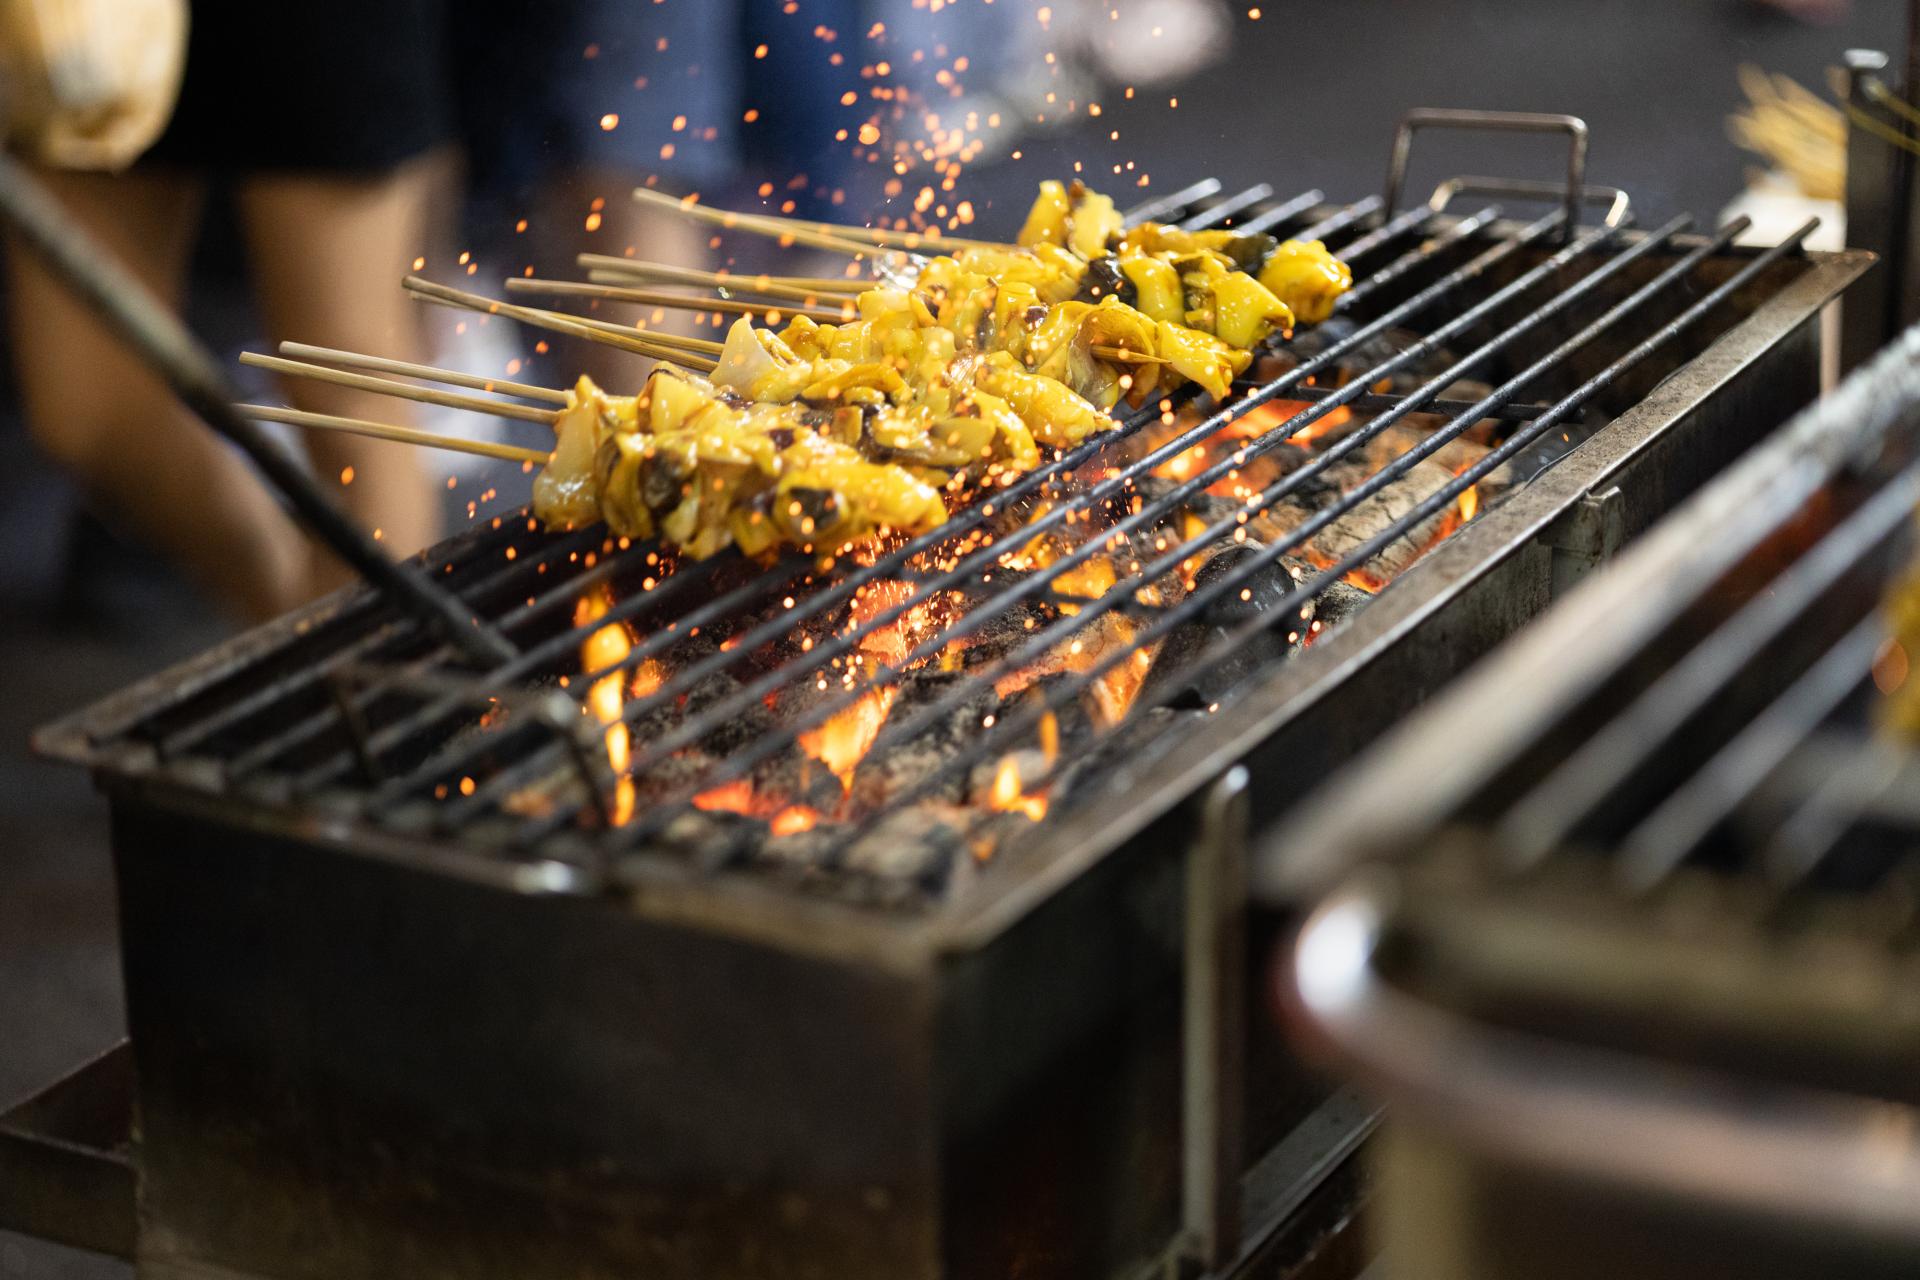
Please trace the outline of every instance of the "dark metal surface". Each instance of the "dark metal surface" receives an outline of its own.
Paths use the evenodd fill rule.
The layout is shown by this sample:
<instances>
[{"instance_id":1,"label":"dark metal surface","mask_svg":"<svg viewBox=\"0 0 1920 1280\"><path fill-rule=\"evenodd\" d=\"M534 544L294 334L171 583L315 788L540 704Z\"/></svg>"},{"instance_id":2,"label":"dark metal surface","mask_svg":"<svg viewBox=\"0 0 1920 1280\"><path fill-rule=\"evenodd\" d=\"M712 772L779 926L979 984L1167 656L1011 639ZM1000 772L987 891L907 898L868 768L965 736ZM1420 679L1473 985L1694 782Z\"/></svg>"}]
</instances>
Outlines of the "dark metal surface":
<instances>
[{"instance_id":1,"label":"dark metal surface","mask_svg":"<svg viewBox=\"0 0 1920 1280\"><path fill-rule=\"evenodd\" d=\"M1842 307L1842 369L1847 372L1863 363L1886 344L1899 330L1897 299L1905 279L1906 175L1913 157L1878 132L1855 126L1848 131L1845 197L1848 247L1874 253L1880 262L1847 294ZM1879 107L1868 91L1868 81L1882 77L1888 64L1887 54L1872 50L1849 50L1845 57L1849 109L1878 116Z\"/></svg>"},{"instance_id":2,"label":"dark metal surface","mask_svg":"<svg viewBox=\"0 0 1920 1280\"><path fill-rule=\"evenodd\" d=\"M31 1097L19 1101L0 1114L0 1228L70 1246L132 1259L135 1242L135 1180L130 1147L134 1089L132 1058L124 1042Z\"/></svg>"}]
</instances>

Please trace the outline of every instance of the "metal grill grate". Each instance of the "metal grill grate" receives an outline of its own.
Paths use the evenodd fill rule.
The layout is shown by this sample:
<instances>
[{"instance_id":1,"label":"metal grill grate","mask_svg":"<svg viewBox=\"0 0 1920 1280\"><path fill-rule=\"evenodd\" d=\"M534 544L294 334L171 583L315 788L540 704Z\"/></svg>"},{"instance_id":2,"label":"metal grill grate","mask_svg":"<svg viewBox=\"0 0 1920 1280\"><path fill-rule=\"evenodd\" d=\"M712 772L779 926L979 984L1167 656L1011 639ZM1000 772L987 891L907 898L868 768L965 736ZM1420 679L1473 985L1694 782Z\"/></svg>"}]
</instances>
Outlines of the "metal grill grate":
<instances>
[{"instance_id":1,"label":"metal grill grate","mask_svg":"<svg viewBox=\"0 0 1920 1280\"><path fill-rule=\"evenodd\" d=\"M821 566L795 555L761 568L730 554L683 564L658 547L612 545L602 529L548 537L514 515L441 547L428 568L519 647L517 657L484 673L465 666L427 632L363 597L272 653L198 672L159 712L96 713L87 723L125 762L154 761L234 795L355 817L391 829L622 876L635 856L679 844L696 799L798 750L799 739L880 689L894 687L1020 610L1036 624L1010 648L886 719L870 749L880 759L982 704L982 692L1124 616L1131 638L990 713L936 768L874 806L808 832L802 873L847 870L863 840L901 841L890 820L980 767L1029 746L1112 671L1264 580L1313 538L1486 420L1504 423L1489 452L1340 557L1214 632L1183 664L1188 671L1257 669L1268 633L1292 627L1345 576L1454 505L1486 477L1560 433L1573 438L1677 364L1679 343L1711 337L1812 228L1757 256L1727 252L1744 223L1693 239L1681 218L1643 235L1608 226L1567 236L1564 209L1527 224L1504 223L1492 205L1460 219L1417 208L1382 221L1377 198L1328 212L1315 191L1277 203L1265 186L1223 197L1208 182L1134 213L1323 240L1354 265L1357 283L1328 327L1294 345L1292 365L1204 409L1183 395L1135 414L871 563ZM1210 580L1154 594L1195 557L1231 542L1249 518L1321 486L1330 470L1415 413L1445 420L1283 536L1251 547ZM1339 411L1372 416L1238 505L1140 549L1198 497ZM635 734L629 773L648 782L645 807L619 824L601 722L581 713L587 689L673 658L651 686L624 698L620 718ZM1019 785L1034 794L1143 734L1171 740L1172 730L1145 715L1184 687L1144 688L1126 721L1077 737ZM895 899L936 892L977 837L1016 837L1027 820L975 806L923 857L901 861ZM1175 482L1155 470L1276 400L1302 406L1235 439L1230 453ZM872 660L869 643L934 600L949 614L882 661ZM579 655L590 634L616 623L635 637L618 662L583 673ZM1074 593L1071 574L1117 547L1131 547L1112 587L1093 597ZM1078 540L1044 566L1010 573L1005 560L1043 534ZM710 831L694 852L709 865L756 855L764 840L712 841ZM606 609L578 626L572 614L584 594L606 592ZM841 624L881 584L900 584L867 616ZM575 780L529 808L526 791L563 774ZM691 746L732 737L725 750L685 768ZM788 711L782 699L808 682L831 686ZM1097 786L1055 797L1082 804Z\"/></svg>"}]
</instances>

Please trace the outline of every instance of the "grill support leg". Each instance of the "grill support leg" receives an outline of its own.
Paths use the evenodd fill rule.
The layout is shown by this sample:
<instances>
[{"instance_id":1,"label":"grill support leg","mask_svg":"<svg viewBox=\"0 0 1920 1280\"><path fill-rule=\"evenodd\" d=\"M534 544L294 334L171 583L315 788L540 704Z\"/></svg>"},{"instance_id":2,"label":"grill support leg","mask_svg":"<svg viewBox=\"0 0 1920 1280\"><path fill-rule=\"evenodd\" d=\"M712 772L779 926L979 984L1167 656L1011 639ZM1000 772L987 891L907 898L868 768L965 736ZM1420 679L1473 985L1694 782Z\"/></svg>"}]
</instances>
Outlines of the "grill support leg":
<instances>
[{"instance_id":1,"label":"grill support leg","mask_svg":"<svg viewBox=\"0 0 1920 1280\"><path fill-rule=\"evenodd\" d=\"M1245 937L1249 816L1247 769L1234 765L1202 796L1198 828L1187 862L1184 1001L1183 1244L1180 1271L1187 1274L1221 1271L1237 1257L1241 1244L1241 1175L1244 1165L1243 1137Z\"/></svg>"}]
</instances>

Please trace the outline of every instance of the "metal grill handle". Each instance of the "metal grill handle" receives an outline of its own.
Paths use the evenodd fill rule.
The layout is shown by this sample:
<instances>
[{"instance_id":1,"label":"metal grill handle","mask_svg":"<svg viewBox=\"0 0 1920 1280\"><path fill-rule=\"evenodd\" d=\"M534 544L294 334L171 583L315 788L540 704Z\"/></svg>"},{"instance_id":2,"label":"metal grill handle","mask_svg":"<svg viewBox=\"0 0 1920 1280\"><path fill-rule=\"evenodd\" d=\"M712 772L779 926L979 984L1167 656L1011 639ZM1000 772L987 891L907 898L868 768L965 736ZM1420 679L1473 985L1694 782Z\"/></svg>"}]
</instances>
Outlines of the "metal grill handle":
<instances>
[{"instance_id":1,"label":"metal grill handle","mask_svg":"<svg viewBox=\"0 0 1920 1280\"><path fill-rule=\"evenodd\" d=\"M0 155L0 217L34 256L171 388L204 423L240 448L284 497L295 516L396 605L440 629L463 654L487 668L513 658L515 650L496 630L476 620L463 604L412 567L389 559L373 541L332 504L311 477L234 407L234 397L211 354L127 270L73 223L59 203L16 162Z\"/></svg>"},{"instance_id":2,"label":"metal grill handle","mask_svg":"<svg viewBox=\"0 0 1920 1280\"><path fill-rule=\"evenodd\" d=\"M1587 191L1585 180L1589 132L1584 121L1572 115L1423 108L1408 112L1399 125L1392 151L1385 193L1385 216L1391 218L1402 197L1416 132L1424 128L1442 128L1469 131L1563 133L1570 138L1567 177L1563 201L1566 217L1560 235L1570 239Z\"/></svg>"}]
</instances>

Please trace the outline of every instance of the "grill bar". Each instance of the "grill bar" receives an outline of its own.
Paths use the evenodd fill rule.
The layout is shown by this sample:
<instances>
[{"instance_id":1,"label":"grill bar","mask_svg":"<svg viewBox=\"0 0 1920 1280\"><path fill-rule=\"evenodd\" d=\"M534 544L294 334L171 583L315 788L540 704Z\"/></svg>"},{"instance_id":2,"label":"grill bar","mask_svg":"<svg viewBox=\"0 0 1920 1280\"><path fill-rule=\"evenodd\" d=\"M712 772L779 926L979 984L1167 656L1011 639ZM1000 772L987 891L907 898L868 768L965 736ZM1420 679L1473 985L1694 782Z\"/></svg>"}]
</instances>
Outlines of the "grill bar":
<instances>
[{"instance_id":1,"label":"grill bar","mask_svg":"<svg viewBox=\"0 0 1920 1280\"><path fill-rule=\"evenodd\" d=\"M1124 493L1129 482L1212 436L1222 427L1332 363L1337 357L1470 281L1554 229L1556 214L1483 254L1356 333L1243 399L1237 400L1019 529L1022 542L1065 525L1070 517ZM638 748L630 767L638 774L708 734L770 693L843 655L856 653L862 640L890 626L934 591L958 586L997 563L1009 551L989 545L969 555L909 600L886 609L862 625L813 648L803 659L767 674ZM981 603L888 671L896 678L904 667L930 657L950 642L977 632L1000 610L1055 580L1083 556L1064 558L1018 586ZM732 777L775 750L794 745L799 733L855 701L860 694L837 695L730 759L708 776L707 786ZM551 760L526 759L498 773L472 795L440 807L442 821L458 825L551 767ZM1489 208L1384 269L1346 297L1359 298L1491 224L1497 212ZM663 701L739 659L722 652L679 673L648 698L627 705L622 716L630 724ZM1189 481L1144 508L1136 523L1166 515L1205 485ZM1349 399L1362 393L1366 385L1426 352L1417 347L1386 362L1346 388ZM738 652L788 633L791 620L778 619L740 639ZM548 818L531 821L519 840L536 840L573 816L564 807ZM1293 421L1293 429L1319 418L1344 403L1337 395L1307 410ZM656 805L655 814L626 829L637 840L656 829L665 806ZM1260 438L1273 448L1286 434L1270 432Z\"/></svg>"},{"instance_id":2,"label":"grill bar","mask_svg":"<svg viewBox=\"0 0 1920 1280\"><path fill-rule=\"evenodd\" d=\"M1775 262L1796 250L1818 224L1816 218L1690 306L1684 313L1603 370L1554 407L1419 504L1398 523L1412 528L1448 505L1497 466L1516 455L1606 387L1706 315ZM1276 604L1272 610L1242 625L1193 659L1196 667L1222 661L1391 544L1397 535L1391 527L1354 550L1345 558ZM1042 716L1077 696L1127 655L1109 655L1083 673L1069 677L1048 693L1043 705L1028 701L941 766L940 774L972 766L993 754L992 737L1007 738L1035 730ZM1660 291L1681 280L1702 261L1731 242L1745 228L1736 220L1560 349L1521 376L1523 380L1546 369L1555 358L1588 341ZM1285 542L1253 555L1204 589L1206 597L1215 598L1246 580L1291 548ZM1200 591L1149 626L1136 641L1141 644L1179 624L1181 610L1204 607ZM929 776L895 801L907 803L937 785L937 777ZM871 817L856 826L835 848L842 853L875 822ZM1063 765L1057 761L1036 782L1042 786L1059 774ZM1288 544L1312 536L1305 525L1288 536ZM1440 447L1442 431L1418 448ZM974 817L970 831L983 823L984 815ZM1518 390L1514 382L1504 394Z\"/></svg>"},{"instance_id":3,"label":"grill bar","mask_svg":"<svg viewBox=\"0 0 1920 1280\"><path fill-rule=\"evenodd\" d=\"M183 718L180 728L168 729L163 726L149 737L157 756L170 760L202 748L206 742L286 695L313 686L325 675L333 654L327 660L311 665L296 665L286 678L271 682L208 713ZM385 597L373 594L348 598L338 613L320 625L346 630L371 627L347 645L357 653L370 654L373 650L394 651L425 638L437 658L451 659L454 651L430 631L423 631L416 616L385 609ZM472 536L460 538L436 550L422 571L453 593L466 599L485 598L495 592L498 576L474 578L484 567L492 549Z\"/></svg>"},{"instance_id":4,"label":"grill bar","mask_svg":"<svg viewBox=\"0 0 1920 1280\"><path fill-rule=\"evenodd\" d=\"M1240 446L1234 454L1184 481L1135 513L925 640L904 658L875 672L862 687L838 694L805 713L782 732L735 752L702 780L702 789L743 775L759 760L789 746L788 738L858 701L876 687L896 681L909 668L938 654L948 644L982 629L999 611L1045 587L1111 544L1111 540L1148 527L1248 460L1283 443L1300 429L1355 398L1378 379L1417 361L1614 235L1605 229L1589 234L1415 344L1353 380L1340 391ZM1225 520L1164 554L1067 618L1036 634L1020 649L973 674L972 688L1028 665L1197 553L1231 535L1234 520ZM1426 384L1424 394L1434 396L1467 369L1494 354L1664 242L1664 236L1643 243L1494 342ZM1263 511L1420 405L1419 393L1291 475L1244 510ZM970 690L965 685L884 726L869 751L884 751L917 735L963 702ZM628 845L647 838L672 818L672 807L656 804L654 812L622 833ZM1185 451L1163 446L1104 483L1115 485ZM689 722L647 752L671 752L673 738L695 741L719 725L717 714L712 723ZM1252 406L1237 401L1206 420L1204 439ZM1529 237L1497 246L1459 271L1483 271ZM1558 213L1528 228L1533 237L1545 237L1557 227ZM1180 606L1161 614L1175 625L1194 614ZM1428 290L1450 291L1457 283L1449 277ZM1364 499L1337 504L1335 515ZM1202 429L1198 426L1177 439L1184 440ZM1464 419L1461 430L1479 420Z\"/></svg>"},{"instance_id":5,"label":"grill bar","mask_svg":"<svg viewBox=\"0 0 1920 1280\"><path fill-rule=\"evenodd\" d=\"M1164 221L1168 215L1181 212L1218 193L1222 188L1221 181L1211 178L1206 178L1133 208L1124 215L1125 226L1134 226L1147 221Z\"/></svg>"},{"instance_id":6,"label":"grill bar","mask_svg":"<svg viewBox=\"0 0 1920 1280\"><path fill-rule=\"evenodd\" d=\"M1268 232L1322 204L1325 199L1324 193L1317 188L1304 193L1242 222L1235 229L1245 235ZM1303 236L1295 238L1313 238Z\"/></svg>"},{"instance_id":7,"label":"grill bar","mask_svg":"<svg viewBox=\"0 0 1920 1280\"><path fill-rule=\"evenodd\" d=\"M1920 475L1910 471L1875 495L1704 642L1665 674L1511 808L1499 827L1502 846L1518 868L1535 864L1566 843L1578 824L1619 787L1650 744L1667 741L1761 656L1776 648L1809 610L1853 570L1870 549L1891 539L1905 526L1920 499ZM1623 867L1634 886L1648 888L1675 865L1670 856L1645 851Z\"/></svg>"},{"instance_id":8,"label":"grill bar","mask_svg":"<svg viewBox=\"0 0 1920 1280\"><path fill-rule=\"evenodd\" d=\"M1138 432L1158 416L1150 407L1118 428L1094 438L950 520L942 528L909 543L823 592L813 593L786 614L742 636L734 652L721 652L677 672L651 695L627 704L622 717L630 724L693 687L712 672L730 668L760 644L781 639L800 624L852 600L861 588L892 577L914 557L982 527L996 509L1040 488L1045 481L1091 459L1105 446ZM1324 368L1413 309L1405 305L1291 371L1261 391L1224 410L1096 486L1065 498L1059 506L1019 530L1028 539L1064 525L1071 515L1091 509L1122 490L1123 483L1205 439L1226 422ZM904 616L916 600L886 610L859 628L814 647L804 658L722 700L706 717L707 728L751 705L755 698L857 649L860 641ZM449 826L457 825L552 768L551 754L528 757L493 776L474 793L440 807L440 819ZM1354 289L1344 300L1362 300L1384 284L1482 230L1493 221L1494 211L1488 210L1455 226ZM964 582L1007 554L990 546L971 554L938 580L940 591ZM632 767L638 773L693 739L676 732L641 747ZM442 779L459 761L435 759L392 786L393 795ZM591 674L590 679L630 668L636 661L631 654L622 663ZM1407 221L1409 227L1419 225L1427 216ZM1433 289L1420 297L1432 302Z\"/></svg>"},{"instance_id":9,"label":"grill bar","mask_svg":"<svg viewBox=\"0 0 1920 1280\"><path fill-rule=\"evenodd\" d=\"M318 686L344 666L400 661L408 649L427 641L427 647L409 660L407 668L379 686L382 690L397 687L407 674L443 665L452 650L409 626L371 634L335 652L325 661L302 667L298 680L268 685L160 743L162 754L178 754L200 746L213 736L297 692ZM331 710L304 717L231 758L226 769L231 779L246 778L282 755L331 730L336 722ZM527 571L513 566L495 570L473 583L451 581L447 583L462 599L477 606L508 596ZM534 573L543 565L553 567L600 544L600 534L581 531L540 549L530 560ZM549 610L545 605L521 605L495 616L495 626L508 635Z\"/></svg>"},{"instance_id":10,"label":"grill bar","mask_svg":"<svg viewBox=\"0 0 1920 1280\"><path fill-rule=\"evenodd\" d=\"M1064 456L1026 476L996 497L1003 503L1035 490L1048 480L1083 463L1108 443L1152 420L1150 413L1143 413L1116 430L1088 440ZM381 751L485 698L478 684L470 697L443 696L406 718L375 733L371 746ZM977 504L971 511L958 513L946 525L914 540L885 559L903 565L914 556L986 523ZM486 676L488 689L501 680L519 679L564 656L569 647L578 648L578 637L566 642L557 638ZM305 770L295 783L295 791L305 793L344 777L354 766L353 754L342 749L321 765ZM596 626L638 621L643 610L658 606L657 591L620 601ZM842 584L831 591L810 596L807 613L794 622L849 600L861 583ZM1167 202L1196 193L1207 196L1220 189L1217 182L1201 183L1129 215L1129 222L1139 222L1164 207L1178 209L1186 206ZM729 553L691 567L683 566L671 576L685 586L687 576L715 574L722 564L739 564L737 555ZM629 656L629 665L636 665L681 638L679 632L653 638ZM763 592L750 582L725 596L732 608L746 608ZM787 578L771 589L781 591L796 585L810 566L796 556L786 567ZM1352 225L1338 215L1302 234L1310 237L1331 234L1335 224ZM571 603L578 582L551 587L552 594ZM404 779L399 779L380 800L389 801L405 790ZM322 716L309 729L322 732L333 723ZM713 621L726 615L710 610ZM882 577L877 565L870 578ZM1301 204L1297 198L1282 208Z\"/></svg>"},{"instance_id":11,"label":"grill bar","mask_svg":"<svg viewBox=\"0 0 1920 1280\"><path fill-rule=\"evenodd\" d=\"M1651 812L1621 841L1618 864L1622 879L1632 887L1650 887L1665 879L1725 819L1868 678L1874 659L1884 641L1879 617L1870 615L1813 666L1716 757Z\"/></svg>"},{"instance_id":12,"label":"grill bar","mask_svg":"<svg viewBox=\"0 0 1920 1280\"><path fill-rule=\"evenodd\" d=\"M1179 224L1184 230L1196 230L1223 225L1248 208L1270 198L1275 191L1269 184L1261 183L1219 201L1201 210Z\"/></svg>"},{"instance_id":13,"label":"grill bar","mask_svg":"<svg viewBox=\"0 0 1920 1280\"><path fill-rule=\"evenodd\" d=\"M1763 255L1687 310L1682 316L1612 364L1388 527L1319 575L1202 651L1192 662L1197 669L1227 660L1255 637L1283 621L1405 533L1454 502L1480 479L1572 414L1606 386L1706 314L1749 279L1795 247L1811 228L1802 228L1794 239ZM970 767L1006 748L997 744L1036 729L1043 716L1062 707L1132 655L1118 652L1101 658L1083 672L1067 676L1040 700L1027 700L895 800L902 804L927 793L955 770ZM1712 240L1694 250L1556 350L1495 391L1487 400L1511 398L1525 385L1635 311L1662 290L1679 281L1745 229L1732 224ZM1150 644L1302 543L1338 515L1322 511L1272 546L1262 548L1155 620L1135 638L1136 645ZM1477 413L1461 416L1360 486L1375 492L1392 482L1388 473L1419 460L1413 455L1434 452L1480 417ZM877 821L873 816L855 825L837 848L848 848ZM1070 763L1062 760L1049 767L1037 782L1044 785ZM1143 692L1141 700L1150 706L1158 695ZM1669 236L1680 228L1670 223Z\"/></svg>"}]
</instances>

